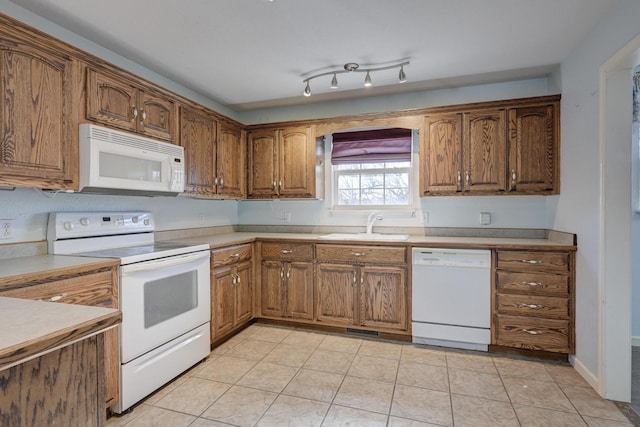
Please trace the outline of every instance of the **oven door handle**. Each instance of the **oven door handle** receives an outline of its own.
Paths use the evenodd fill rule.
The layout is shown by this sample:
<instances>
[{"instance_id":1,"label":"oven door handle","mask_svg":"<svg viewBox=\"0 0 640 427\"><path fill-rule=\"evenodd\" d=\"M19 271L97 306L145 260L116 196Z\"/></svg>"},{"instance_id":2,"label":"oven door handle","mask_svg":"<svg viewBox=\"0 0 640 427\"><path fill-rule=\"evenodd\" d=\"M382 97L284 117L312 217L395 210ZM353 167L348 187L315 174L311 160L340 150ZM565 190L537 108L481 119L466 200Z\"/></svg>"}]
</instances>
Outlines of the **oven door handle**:
<instances>
[{"instance_id":1,"label":"oven door handle","mask_svg":"<svg viewBox=\"0 0 640 427\"><path fill-rule=\"evenodd\" d=\"M201 259L210 257L210 252L207 250L182 255L172 256L164 258L136 263L128 265L121 266L121 273L124 275L129 273L145 271L150 271L186 264Z\"/></svg>"}]
</instances>

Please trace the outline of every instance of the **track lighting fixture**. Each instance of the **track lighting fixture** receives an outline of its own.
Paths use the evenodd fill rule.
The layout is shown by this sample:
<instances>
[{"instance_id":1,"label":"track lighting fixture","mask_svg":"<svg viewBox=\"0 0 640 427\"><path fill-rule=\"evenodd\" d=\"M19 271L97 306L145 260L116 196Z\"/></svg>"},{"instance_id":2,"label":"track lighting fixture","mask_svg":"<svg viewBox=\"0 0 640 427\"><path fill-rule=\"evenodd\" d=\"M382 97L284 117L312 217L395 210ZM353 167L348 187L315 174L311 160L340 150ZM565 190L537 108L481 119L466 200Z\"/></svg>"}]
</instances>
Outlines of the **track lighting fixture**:
<instances>
[{"instance_id":1,"label":"track lighting fixture","mask_svg":"<svg viewBox=\"0 0 640 427\"><path fill-rule=\"evenodd\" d=\"M360 69L359 64L351 62L344 65L342 69L329 71L308 77L302 80L306 84L303 95L307 97L311 96L310 81L316 78L329 75L333 75L331 80L330 87L332 89L338 89L338 85L337 74L356 72L365 72L366 74L364 81L364 86L368 87L372 86L372 82L371 73L377 71L399 68L398 81L399 83L403 83L407 81L407 77L404 71L404 66L410 64L409 60L395 64L381 67L368 68Z\"/></svg>"}]
</instances>

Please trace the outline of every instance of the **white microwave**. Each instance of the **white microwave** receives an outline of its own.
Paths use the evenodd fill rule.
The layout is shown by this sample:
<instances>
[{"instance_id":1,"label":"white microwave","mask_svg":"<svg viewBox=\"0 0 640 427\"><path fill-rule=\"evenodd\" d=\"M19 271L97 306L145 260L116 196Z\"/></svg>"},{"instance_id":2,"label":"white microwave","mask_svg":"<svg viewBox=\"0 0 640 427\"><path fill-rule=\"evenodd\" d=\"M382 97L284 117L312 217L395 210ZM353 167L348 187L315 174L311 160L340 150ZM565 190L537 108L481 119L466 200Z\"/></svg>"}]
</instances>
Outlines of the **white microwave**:
<instances>
[{"instance_id":1,"label":"white microwave","mask_svg":"<svg viewBox=\"0 0 640 427\"><path fill-rule=\"evenodd\" d=\"M161 142L152 139L91 124L80 124L79 146L80 166L80 191L105 194L158 195L174 196L184 191L184 148L177 145Z\"/></svg>"}]
</instances>

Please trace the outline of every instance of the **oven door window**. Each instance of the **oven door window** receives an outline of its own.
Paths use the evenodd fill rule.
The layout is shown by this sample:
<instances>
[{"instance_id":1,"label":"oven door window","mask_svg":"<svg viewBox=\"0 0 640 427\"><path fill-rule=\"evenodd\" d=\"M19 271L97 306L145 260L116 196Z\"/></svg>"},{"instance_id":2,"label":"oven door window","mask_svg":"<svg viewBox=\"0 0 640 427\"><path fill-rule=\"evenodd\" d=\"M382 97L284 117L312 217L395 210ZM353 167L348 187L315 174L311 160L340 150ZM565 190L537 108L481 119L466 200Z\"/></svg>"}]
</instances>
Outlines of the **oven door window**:
<instances>
[{"instance_id":1,"label":"oven door window","mask_svg":"<svg viewBox=\"0 0 640 427\"><path fill-rule=\"evenodd\" d=\"M184 273L147 282L144 285L144 328L147 329L198 307L198 303L197 280L196 271L192 270Z\"/></svg>"}]
</instances>

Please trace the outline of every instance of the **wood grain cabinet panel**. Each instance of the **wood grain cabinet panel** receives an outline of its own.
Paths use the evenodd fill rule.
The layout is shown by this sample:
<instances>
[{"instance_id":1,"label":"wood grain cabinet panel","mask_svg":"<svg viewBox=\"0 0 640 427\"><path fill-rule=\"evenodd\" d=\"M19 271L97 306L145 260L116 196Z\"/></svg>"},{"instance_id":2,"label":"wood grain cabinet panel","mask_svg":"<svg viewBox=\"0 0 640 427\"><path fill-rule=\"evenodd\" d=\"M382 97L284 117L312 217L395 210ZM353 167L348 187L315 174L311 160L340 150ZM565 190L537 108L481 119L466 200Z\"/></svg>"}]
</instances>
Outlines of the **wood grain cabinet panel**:
<instances>
[{"instance_id":1,"label":"wood grain cabinet panel","mask_svg":"<svg viewBox=\"0 0 640 427\"><path fill-rule=\"evenodd\" d=\"M556 103L542 106L509 109L509 165L510 191L522 191L532 193L559 194L559 180L558 176L559 164L558 130L559 122L558 111L559 107Z\"/></svg>"},{"instance_id":2,"label":"wood grain cabinet panel","mask_svg":"<svg viewBox=\"0 0 640 427\"><path fill-rule=\"evenodd\" d=\"M218 123L218 131L216 157L217 183L217 195L226 198L242 199L246 198L246 132L240 128L222 123Z\"/></svg>"},{"instance_id":3,"label":"wood grain cabinet panel","mask_svg":"<svg viewBox=\"0 0 640 427\"><path fill-rule=\"evenodd\" d=\"M262 261L261 302L261 310L263 316L279 318L313 320L314 316L313 306L314 282L313 245L308 243L264 242L261 251Z\"/></svg>"},{"instance_id":4,"label":"wood grain cabinet panel","mask_svg":"<svg viewBox=\"0 0 640 427\"><path fill-rule=\"evenodd\" d=\"M55 275L33 281L26 281L22 283L12 283L11 287L0 292L0 296L28 299L53 301L63 303L99 306L110 308L118 308L118 301L117 266L91 270L71 275ZM106 385L105 399L107 408L119 400L119 346L118 329L114 328L104 333L104 361L101 365L105 371Z\"/></svg>"},{"instance_id":5,"label":"wood grain cabinet panel","mask_svg":"<svg viewBox=\"0 0 640 427\"><path fill-rule=\"evenodd\" d=\"M11 186L24 186L49 189L78 189L77 120L75 116L77 95L73 86L75 62L69 57L0 32L0 89L3 100L0 112L0 185Z\"/></svg>"},{"instance_id":6,"label":"wood grain cabinet panel","mask_svg":"<svg viewBox=\"0 0 640 427\"><path fill-rule=\"evenodd\" d=\"M504 110L484 110L463 114L463 156L464 162L463 191L476 192L498 192L506 190L506 147L505 143L506 137L506 115Z\"/></svg>"},{"instance_id":7,"label":"wood grain cabinet panel","mask_svg":"<svg viewBox=\"0 0 640 427\"><path fill-rule=\"evenodd\" d=\"M185 150L185 192L199 197L212 197L216 192L215 178L216 126L215 120L210 116L198 110L182 107L180 118L180 144Z\"/></svg>"},{"instance_id":8,"label":"wood grain cabinet panel","mask_svg":"<svg viewBox=\"0 0 640 427\"><path fill-rule=\"evenodd\" d=\"M462 176L463 172L462 153L462 114L434 114L426 117L424 126L425 130L423 138L421 138L420 165L421 185L420 194L425 195L439 193L454 193L462 190Z\"/></svg>"},{"instance_id":9,"label":"wood grain cabinet panel","mask_svg":"<svg viewBox=\"0 0 640 427\"><path fill-rule=\"evenodd\" d=\"M408 329L406 247L382 247L358 245L317 244L316 249L317 266L316 271L316 305L317 321L335 325L358 326L366 328L385 330L404 331Z\"/></svg>"},{"instance_id":10,"label":"wood grain cabinet panel","mask_svg":"<svg viewBox=\"0 0 640 427\"><path fill-rule=\"evenodd\" d=\"M245 244L213 250L211 255L211 342L219 341L245 324L253 318L253 244Z\"/></svg>"},{"instance_id":11,"label":"wood grain cabinet panel","mask_svg":"<svg viewBox=\"0 0 640 427\"><path fill-rule=\"evenodd\" d=\"M176 139L177 131L178 113L177 104L175 100L129 81L125 77L87 67L86 90L86 119L124 130L138 133L172 142Z\"/></svg>"},{"instance_id":12,"label":"wood grain cabinet panel","mask_svg":"<svg viewBox=\"0 0 640 427\"><path fill-rule=\"evenodd\" d=\"M310 126L276 129L261 129L250 132L248 136L248 168L249 172L248 191L248 198L312 198L317 197L316 159L316 139Z\"/></svg>"},{"instance_id":13,"label":"wood grain cabinet panel","mask_svg":"<svg viewBox=\"0 0 640 427\"><path fill-rule=\"evenodd\" d=\"M493 307L492 344L531 350L541 350L550 352L571 353L575 352L575 251L537 251L497 250L495 285L493 292Z\"/></svg>"}]
</instances>

